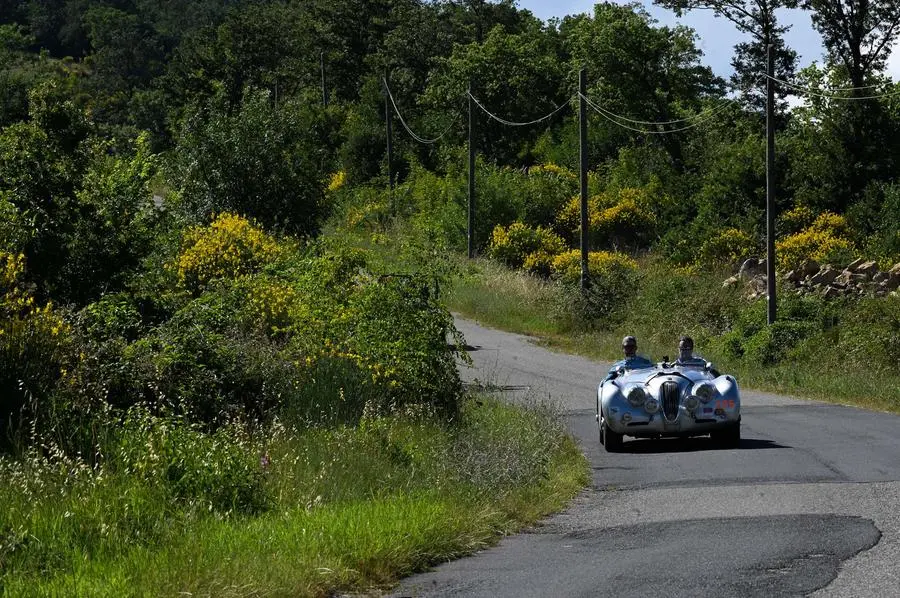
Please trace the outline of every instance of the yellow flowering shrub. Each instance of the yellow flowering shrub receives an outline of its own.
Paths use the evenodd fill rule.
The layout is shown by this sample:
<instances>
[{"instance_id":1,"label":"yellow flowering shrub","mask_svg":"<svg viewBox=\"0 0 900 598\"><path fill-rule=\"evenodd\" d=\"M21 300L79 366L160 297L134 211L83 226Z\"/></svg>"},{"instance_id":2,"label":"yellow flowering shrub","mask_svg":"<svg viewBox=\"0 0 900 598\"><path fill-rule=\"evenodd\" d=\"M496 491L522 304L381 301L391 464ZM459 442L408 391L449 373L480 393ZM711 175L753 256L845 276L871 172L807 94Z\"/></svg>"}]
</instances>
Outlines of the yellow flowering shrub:
<instances>
[{"instance_id":1,"label":"yellow flowering shrub","mask_svg":"<svg viewBox=\"0 0 900 598\"><path fill-rule=\"evenodd\" d=\"M262 266L275 260L282 254L283 249L276 240L246 218L231 213L222 213L209 226L192 228L185 236L185 248L178 257L176 267L179 282L187 288L200 289L210 281L219 278L236 278L259 270Z\"/></svg>"},{"instance_id":2,"label":"yellow flowering shrub","mask_svg":"<svg viewBox=\"0 0 900 598\"><path fill-rule=\"evenodd\" d=\"M831 212L824 212L817 217L809 227L811 230L827 234L834 237L841 237L845 238L849 237L850 231L849 225L845 217Z\"/></svg>"},{"instance_id":3,"label":"yellow flowering shrub","mask_svg":"<svg viewBox=\"0 0 900 598\"><path fill-rule=\"evenodd\" d=\"M593 244L618 246L625 245L638 246L652 235L656 225L655 214L646 207L650 202L651 190L644 188L623 188L588 197L588 222ZM581 211L580 196L574 196L557 215L556 223L557 229L575 237L580 234L581 224Z\"/></svg>"},{"instance_id":4,"label":"yellow flowering shrub","mask_svg":"<svg viewBox=\"0 0 900 598\"><path fill-rule=\"evenodd\" d=\"M817 218L812 209L807 206L800 204L780 214L778 220L778 232L784 236L798 233L812 225L813 221Z\"/></svg>"},{"instance_id":5,"label":"yellow flowering shrub","mask_svg":"<svg viewBox=\"0 0 900 598\"><path fill-rule=\"evenodd\" d=\"M603 251L589 252L588 259L588 268L592 277L607 277L614 278L618 276L629 275L637 271L637 264L633 259L622 253ZM567 283L577 283L581 276L581 252L577 250L572 250L555 256L551 265L551 272L553 277Z\"/></svg>"},{"instance_id":6,"label":"yellow flowering shrub","mask_svg":"<svg viewBox=\"0 0 900 598\"><path fill-rule=\"evenodd\" d=\"M615 246L639 246L642 241L650 236L655 228L656 219L653 213L639 205L633 189L625 189L621 193L619 202L612 206L600 212L596 221L590 223L592 231L598 241L605 241Z\"/></svg>"},{"instance_id":7,"label":"yellow flowering shrub","mask_svg":"<svg viewBox=\"0 0 900 598\"><path fill-rule=\"evenodd\" d=\"M38 304L33 296L22 284L21 279L25 270L25 260L23 255L0 251L0 414L8 413L19 406L15 403L20 393L19 382L30 392L36 392L42 385L49 384L60 372L59 367L70 338L71 328L49 302L43 305Z\"/></svg>"},{"instance_id":8,"label":"yellow flowering shrub","mask_svg":"<svg viewBox=\"0 0 900 598\"><path fill-rule=\"evenodd\" d=\"M701 247L698 260L700 264L705 265L717 263L734 264L753 256L757 250L757 243L751 235L737 228L727 228L715 236L706 240Z\"/></svg>"},{"instance_id":9,"label":"yellow flowering shrub","mask_svg":"<svg viewBox=\"0 0 900 598\"><path fill-rule=\"evenodd\" d=\"M581 226L581 202L580 197L576 195L570 199L558 213L556 219L555 228L560 231L571 236L573 238L580 234ZM588 197L588 216L589 230L593 230L599 219L599 215L603 209L609 207L607 195L597 194Z\"/></svg>"},{"instance_id":10,"label":"yellow flowering shrub","mask_svg":"<svg viewBox=\"0 0 900 598\"><path fill-rule=\"evenodd\" d=\"M301 323L308 324L311 319L308 308L304 303L301 296L293 286L284 281L265 277L256 277L248 279L245 291L247 298L244 309L244 316L252 325L269 333L277 333L282 332Z\"/></svg>"},{"instance_id":11,"label":"yellow flowering shrub","mask_svg":"<svg viewBox=\"0 0 900 598\"><path fill-rule=\"evenodd\" d=\"M850 240L833 234L825 230L819 230L811 227L801 232L790 236L776 243L776 258L779 269L786 271L797 268L800 264L809 259L819 262L834 262L838 263L851 260L855 249Z\"/></svg>"},{"instance_id":12,"label":"yellow flowering shrub","mask_svg":"<svg viewBox=\"0 0 900 598\"><path fill-rule=\"evenodd\" d=\"M544 250L538 250L527 255L523 264L523 268L530 274L544 278L550 277L552 270L552 266L555 256Z\"/></svg>"},{"instance_id":13,"label":"yellow flowering shrub","mask_svg":"<svg viewBox=\"0 0 900 598\"><path fill-rule=\"evenodd\" d=\"M572 181L578 181L578 174L568 168L551 163L547 163L531 167L528 171L528 175L552 175Z\"/></svg>"},{"instance_id":14,"label":"yellow flowering shrub","mask_svg":"<svg viewBox=\"0 0 900 598\"><path fill-rule=\"evenodd\" d=\"M341 170L334 173L330 176L329 183L327 187L327 191L331 193L337 192L339 190L344 187L346 180L346 175L345 171Z\"/></svg>"},{"instance_id":15,"label":"yellow flowering shrub","mask_svg":"<svg viewBox=\"0 0 900 598\"><path fill-rule=\"evenodd\" d=\"M565 244L563 239L548 229L541 226L533 228L520 222L514 222L508 227L498 226L493 229L488 249L488 255L494 259L500 260L512 267L521 267L527 256L535 252L540 251L552 255L558 254L565 250Z\"/></svg>"}]
</instances>

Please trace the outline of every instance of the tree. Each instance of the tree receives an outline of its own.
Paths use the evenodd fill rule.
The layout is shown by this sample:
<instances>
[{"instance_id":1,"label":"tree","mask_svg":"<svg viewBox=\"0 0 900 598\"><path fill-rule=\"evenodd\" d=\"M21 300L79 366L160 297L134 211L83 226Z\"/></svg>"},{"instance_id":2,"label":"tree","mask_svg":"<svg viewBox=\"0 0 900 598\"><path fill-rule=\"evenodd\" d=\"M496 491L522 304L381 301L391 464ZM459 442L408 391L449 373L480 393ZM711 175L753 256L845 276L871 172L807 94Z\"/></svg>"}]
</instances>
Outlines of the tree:
<instances>
[{"instance_id":1,"label":"tree","mask_svg":"<svg viewBox=\"0 0 900 598\"><path fill-rule=\"evenodd\" d=\"M596 5L593 16L566 17L560 27L566 51L570 58L570 73L575 74L581 66L587 67L589 80L588 94L611 112L637 120L659 122L674 120L703 110L705 99L721 98L723 82L699 62L701 51L696 47L694 32L686 27L659 27L645 10L636 5L624 6L605 3ZM602 159L617 156L620 147L636 137L634 132L604 120L598 128L602 131L603 147L591 154ZM672 134L657 137L675 163L680 163L683 136ZM630 124L634 128L650 128L645 125Z\"/></svg>"},{"instance_id":2,"label":"tree","mask_svg":"<svg viewBox=\"0 0 900 598\"><path fill-rule=\"evenodd\" d=\"M223 92L193 111L186 120L176 151L176 168L181 189L181 208L196 221L204 222L215 214L227 211L249 216L269 227L300 235L316 234L324 212L324 183L329 139L333 133L320 106L310 106L302 102L285 102L276 106L270 93L259 89L247 93L237 109L230 110Z\"/></svg>"},{"instance_id":3,"label":"tree","mask_svg":"<svg viewBox=\"0 0 900 598\"><path fill-rule=\"evenodd\" d=\"M545 115L568 101L572 90L563 88L565 66L540 24L536 22L531 29L523 33L509 34L498 25L488 33L483 43L474 42L464 46L456 46L450 57L442 59L432 75L424 100L432 108L446 113L451 110L461 111L469 81L472 82L473 94L492 113L502 118L515 121L530 121ZM495 122L479 110L476 142L478 150L503 163L521 163L540 133L540 125L531 127L511 127Z\"/></svg>"},{"instance_id":4,"label":"tree","mask_svg":"<svg viewBox=\"0 0 900 598\"><path fill-rule=\"evenodd\" d=\"M883 69L900 30L900 0L804 0L803 7L812 11L812 21L815 28L819 31L831 62L844 67L853 88L861 88L866 85L870 76ZM864 89L853 92L857 96L868 95Z\"/></svg>"},{"instance_id":5,"label":"tree","mask_svg":"<svg viewBox=\"0 0 900 598\"><path fill-rule=\"evenodd\" d=\"M672 10L680 16L684 11L699 10L711 10L718 16L733 22L739 31L751 35L751 41L737 44L732 64L736 71L730 80L736 89L747 89L747 105L759 110L764 107L765 97L764 81L752 86L767 69L767 48L771 44L775 53L775 76L784 80L793 80L796 65L797 53L786 46L782 35L790 28L778 24L776 10L783 8L796 8L799 0L654 0L656 4ZM791 93L787 88L776 88L776 97L782 100ZM775 109L783 113L787 107L786 102L780 100Z\"/></svg>"}]
</instances>

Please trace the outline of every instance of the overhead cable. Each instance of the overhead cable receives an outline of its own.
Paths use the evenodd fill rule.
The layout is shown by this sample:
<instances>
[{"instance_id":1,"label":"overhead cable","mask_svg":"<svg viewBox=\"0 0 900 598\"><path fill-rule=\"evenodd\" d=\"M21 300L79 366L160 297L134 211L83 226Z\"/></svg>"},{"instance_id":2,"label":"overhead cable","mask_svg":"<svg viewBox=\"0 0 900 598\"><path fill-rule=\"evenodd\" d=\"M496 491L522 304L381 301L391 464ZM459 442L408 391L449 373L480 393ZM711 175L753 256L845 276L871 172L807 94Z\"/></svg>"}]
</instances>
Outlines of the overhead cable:
<instances>
[{"instance_id":1,"label":"overhead cable","mask_svg":"<svg viewBox=\"0 0 900 598\"><path fill-rule=\"evenodd\" d=\"M438 137L431 139L424 138L413 131L407 124L400 112L385 78L382 79L385 89L401 124L410 136L415 140L423 144L434 144L442 138L453 128L456 123L456 117L450 124Z\"/></svg>"},{"instance_id":2,"label":"overhead cable","mask_svg":"<svg viewBox=\"0 0 900 598\"><path fill-rule=\"evenodd\" d=\"M833 100L841 100L852 101L881 99L891 97L900 96L900 91L891 92L883 94L862 96L852 96L828 94L811 88L802 86L774 77L764 74L764 76L779 84L804 94L816 97ZM838 90L849 91L868 89L873 86L853 88L837 88Z\"/></svg>"},{"instance_id":3,"label":"overhead cable","mask_svg":"<svg viewBox=\"0 0 900 598\"><path fill-rule=\"evenodd\" d=\"M729 98L719 99L719 105L702 111L696 114L683 118L665 121L646 121L634 119L616 114L606 109L602 108L593 100L585 96L585 100L595 108L595 110L604 112L608 115L618 120L638 125L663 126L696 121L706 121L707 117L717 113L727 106L731 104L733 100ZM743 96L754 85L759 81L760 77L758 76L747 84L739 93ZM649 132L660 133L657 131L645 131Z\"/></svg>"},{"instance_id":4,"label":"overhead cable","mask_svg":"<svg viewBox=\"0 0 900 598\"><path fill-rule=\"evenodd\" d=\"M690 124L675 129L653 130L635 127L624 123L616 119L631 120L612 112L598 105L585 95L579 93L580 97L584 99L587 104L602 116L614 124L629 130L640 133L657 135L675 133L685 131L705 123L710 120L720 112L730 105L730 101L721 105L714 109L709 110L703 118L695 120ZM656 125L661 123L647 123Z\"/></svg>"},{"instance_id":5,"label":"overhead cable","mask_svg":"<svg viewBox=\"0 0 900 598\"><path fill-rule=\"evenodd\" d=\"M572 98L562 104L551 112L546 115L534 120L526 122L519 122L509 121L497 116L492 113L473 95L469 92L466 93L486 115L500 123L509 126L515 126L517 127L533 125L539 123L552 117L568 105Z\"/></svg>"}]
</instances>

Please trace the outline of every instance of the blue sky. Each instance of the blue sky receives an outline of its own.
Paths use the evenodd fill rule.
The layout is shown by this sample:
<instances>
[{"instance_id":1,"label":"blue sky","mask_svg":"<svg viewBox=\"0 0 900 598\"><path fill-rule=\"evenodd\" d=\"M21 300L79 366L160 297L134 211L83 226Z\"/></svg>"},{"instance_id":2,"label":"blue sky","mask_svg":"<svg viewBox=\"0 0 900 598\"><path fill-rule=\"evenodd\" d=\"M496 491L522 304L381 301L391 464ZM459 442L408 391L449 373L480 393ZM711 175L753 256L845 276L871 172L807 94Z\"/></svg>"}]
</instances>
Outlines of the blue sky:
<instances>
[{"instance_id":1,"label":"blue sky","mask_svg":"<svg viewBox=\"0 0 900 598\"><path fill-rule=\"evenodd\" d=\"M651 14L663 25L684 24L694 29L699 37L698 44L704 54L703 61L712 68L715 73L724 77L730 75L732 71L730 63L734 45L744 38L728 20L715 17L709 10L689 12L682 19L677 19L672 12L655 6L650 2L642 2ZM808 12L799 10L782 10L777 14L781 23L793 25L786 36L787 44L799 53L799 67L804 67L815 61L821 63L823 51L819 34L813 29ZM555 16L560 17L570 14L592 12L595 0L518 0L519 7L529 10L538 17L545 20ZM895 81L900 73L900 48L895 48L895 53L889 61L888 70Z\"/></svg>"}]
</instances>

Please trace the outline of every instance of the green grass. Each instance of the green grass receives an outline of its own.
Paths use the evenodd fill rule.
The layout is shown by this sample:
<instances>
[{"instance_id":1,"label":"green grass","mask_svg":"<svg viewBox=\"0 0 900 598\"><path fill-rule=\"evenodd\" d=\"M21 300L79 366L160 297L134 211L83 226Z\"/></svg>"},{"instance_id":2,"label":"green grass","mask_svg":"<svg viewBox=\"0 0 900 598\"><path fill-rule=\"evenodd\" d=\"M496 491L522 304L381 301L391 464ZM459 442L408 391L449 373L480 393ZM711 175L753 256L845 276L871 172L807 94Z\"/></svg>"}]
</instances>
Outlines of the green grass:
<instances>
[{"instance_id":1,"label":"green grass","mask_svg":"<svg viewBox=\"0 0 900 598\"><path fill-rule=\"evenodd\" d=\"M481 548L563 506L588 480L585 460L555 414L546 407L516 408L487 399L467 402L460 420L453 424L440 423L429 417L409 414L364 421L360 426L310 430L270 429L264 439L234 439L255 461L260 450L269 457L257 487L267 507L257 514L217 509L202 498L173 494L174 481L138 475L137 469L93 468L61 455L0 461L0 594L11 596L321 596L388 586L400 577ZM219 468L214 447L196 468Z\"/></svg>"},{"instance_id":2,"label":"green grass","mask_svg":"<svg viewBox=\"0 0 900 598\"><path fill-rule=\"evenodd\" d=\"M642 279L627 307L600 324L578 316L572 302L572 291L482 259L461 265L461 272L447 298L449 309L493 327L539 337L548 348L604 360L620 359L620 339L628 333L637 336L641 353L659 361L664 355L675 356L679 334L690 334L695 338L697 352L737 377L743 387L786 393L802 397L900 413L900 363L895 363L900 324L896 317L897 298L833 304L784 296L780 308L782 318L800 322L826 318L821 312L834 310L835 325L812 335L795 344L777 350L780 358L775 364L751 360L751 355L737 356L725 350L726 332L747 322L765 322L764 301L749 304L735 291L722 288L721 282L728 273L686 274L649 259L642 262Z\"/></svg>"}]
</instances>

